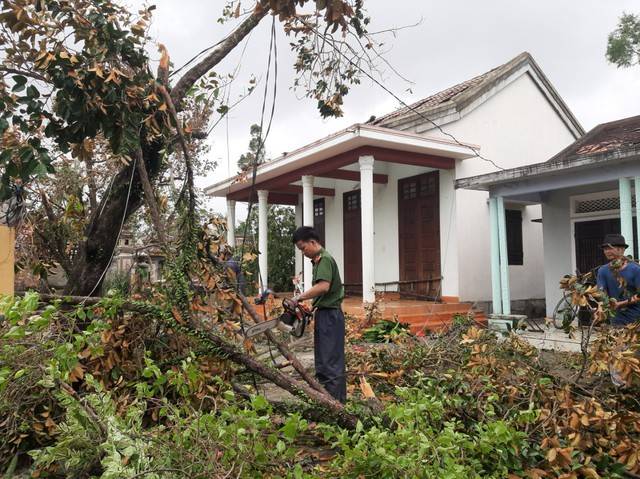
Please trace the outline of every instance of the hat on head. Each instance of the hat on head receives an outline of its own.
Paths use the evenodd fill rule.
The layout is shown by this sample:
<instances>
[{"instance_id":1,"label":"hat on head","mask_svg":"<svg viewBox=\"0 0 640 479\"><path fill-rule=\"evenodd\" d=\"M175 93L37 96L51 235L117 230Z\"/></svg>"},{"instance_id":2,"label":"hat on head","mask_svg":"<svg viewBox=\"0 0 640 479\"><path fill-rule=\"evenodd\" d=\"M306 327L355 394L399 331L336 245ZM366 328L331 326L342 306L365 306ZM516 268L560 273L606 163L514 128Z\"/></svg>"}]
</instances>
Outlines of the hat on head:
<instances>
[{"instance_id":1,"label":"hat on head","mask_svg":"<svg viewBox=\"0 0 640 479\"><path fill-rule=\"evenodd\" d=\"M604 239L600 247L603 248L610 245L610 246L623 247L627 248L628 246L623 235L619 234L607 234Z\"/></svg>"}]
</instances>

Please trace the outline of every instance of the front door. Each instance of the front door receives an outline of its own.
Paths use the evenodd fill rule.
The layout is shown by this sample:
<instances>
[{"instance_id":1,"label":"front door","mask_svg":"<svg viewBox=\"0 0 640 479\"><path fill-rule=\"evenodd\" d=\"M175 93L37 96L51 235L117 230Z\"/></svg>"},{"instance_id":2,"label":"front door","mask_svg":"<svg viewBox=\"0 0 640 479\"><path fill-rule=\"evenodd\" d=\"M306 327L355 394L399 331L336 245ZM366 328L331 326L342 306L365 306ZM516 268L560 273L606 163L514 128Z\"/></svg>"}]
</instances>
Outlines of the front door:
<instances>
[{"instance_id":1,"label":"front door","mask_svg":"<svg viewBox=\"0 0 640 479\"><path fill-rule=\"evenodd\" d=\"M603 254L600 246L605 235L609 233L614 233L619 234L621 231L619 218L606 219L575 222L574 233L575 239L576 261L576 267L579 272L584 274L599 266L606 264L606 259ZM637 245L636 223L636 217L633 217L634 245ZM634 248L637 252L637 246Z\"/></svg>"},{"instance_id":2,"label":"front door","mask_svg":"<svg viewBox=\"0 0 640 479\"><path fill-rule=\"evenodd\" d=\"M361 201L360 190L343 193L343 219L344 263L344 280L346 292L358 294L362 292L362 261L361 216Z\"/></svg>"},{"instance_id":3,"label":"front door","mask_svg":"<svg viewBox=\"0 0 640 479\"><path fill-rule=\"evenodd\" d=\"M439 171L435 171L413 177L399 180L398 185L399 252L400 268L400 291L419 297L440 298L440 235L439 212Z\"/></svg>"}]
</instances>

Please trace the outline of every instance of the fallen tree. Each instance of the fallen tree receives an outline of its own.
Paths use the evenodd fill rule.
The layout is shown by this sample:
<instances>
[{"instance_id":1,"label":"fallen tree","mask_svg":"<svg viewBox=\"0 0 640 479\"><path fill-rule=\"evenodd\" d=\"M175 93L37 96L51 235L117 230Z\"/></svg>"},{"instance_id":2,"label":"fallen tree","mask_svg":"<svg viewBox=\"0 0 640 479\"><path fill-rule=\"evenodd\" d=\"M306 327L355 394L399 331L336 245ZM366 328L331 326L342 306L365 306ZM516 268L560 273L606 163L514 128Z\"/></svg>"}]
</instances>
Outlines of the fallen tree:
<instances>
[{"instance_id":1,"label":"fallen tree","mask_svg":"<svg viewBox=\"0 0 640 479\"><path fill-rule=\"evenodd\" d=\"M294 84L316 100L322 116L341 116L341 104L350 87L359 82L361 68L375 68L370 54L377 43L367 36L364 3L360 0L258 0L249 5L233 0L226 3L220 22L237 22L234 30L179 69L172 66L168 50L160 44L161 57L157 71L153 73L147 48L153 5L134 13L115 0L5 0L0 9L0 149L0 201L12 196L16 180L31 192L32 220L24 231L38 251L28 250L24 259L46 280L47 269L54 263L60 266L68 279L65 294L98 295L120 232L145 203L156 236L164 247L177 237L173 221L177 200L183 198L185 178L199 167L204 174L211 167L204 158L202 140L232 107L225 92L233 78L218 71L221 62L269 15L273 20L273 35L278 21L292 39L291 47L296 55ZM335 51L333 42L317 42L317 29L341 33L341 52ZM245 96L254 90L256 83L249 83ZM187 167L185 155L193 157Z\"/></svg>"}]
</instances>

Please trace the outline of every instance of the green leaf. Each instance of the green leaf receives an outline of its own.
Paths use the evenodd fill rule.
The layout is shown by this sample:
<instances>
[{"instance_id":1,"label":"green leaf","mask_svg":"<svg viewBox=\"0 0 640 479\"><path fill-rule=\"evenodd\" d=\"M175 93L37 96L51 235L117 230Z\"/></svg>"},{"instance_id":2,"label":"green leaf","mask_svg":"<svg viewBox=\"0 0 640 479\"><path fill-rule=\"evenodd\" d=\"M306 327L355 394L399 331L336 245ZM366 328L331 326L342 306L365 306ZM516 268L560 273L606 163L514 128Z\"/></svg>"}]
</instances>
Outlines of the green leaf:
<instances>
[{"instance_id":1,"label":"green leaf","mask_svg":"<svg viewBox=\"0 0 640 479\"><path fill-rule=\"evenodd\" d=\"M257 411L263 411L267 409L268 409L269 405L268 401L262 396L260 395L256 395L258 396L253 397L251 402L252 404L253 409Z\"/></svg>"},{"instance_id":2,"label":"green leaf","mask_svg":"<svg viewBox=\"0 0 640 479\"><path fill-rule=\"evenodd\" d=\"M8 332L4 334L3 338L12 339L18 339L24 337L26 334L24 327L15 325L17 326L12 326Z\"/></svg>"},{"instance_id":3,"label":"green leaf","mask_svg":"<svg viewBox=\"0 0 640 479\"><path fill-rule=\"evenodd\" d=\"M15 83L12 89L12 91L17 92L22 91L25 87L26 82L27 84L27 79L25 76L21 75L14 75L12 78Z\"/></svg>"},{"instance_id":4,"label":"green leaf","mask_svg":"<svg viewBox=\"0 0 640 479\"><path fill-rule=\"evenodd\" d=\"M27 88L26 93L29 98L39 98L40 96L40 94L38 90L35 86L31 85Z\"/></svg>"},{"instance_id":5,"label":"green leaf","mask_svg":"<svg viewBox=\"0 0 640 479\"><path fill-rule=\"evenodd\" d=\"M288 441L293 441L297 435L299 418L296 416L290 416L280 430Z\"/></svg>"}]
</instances>

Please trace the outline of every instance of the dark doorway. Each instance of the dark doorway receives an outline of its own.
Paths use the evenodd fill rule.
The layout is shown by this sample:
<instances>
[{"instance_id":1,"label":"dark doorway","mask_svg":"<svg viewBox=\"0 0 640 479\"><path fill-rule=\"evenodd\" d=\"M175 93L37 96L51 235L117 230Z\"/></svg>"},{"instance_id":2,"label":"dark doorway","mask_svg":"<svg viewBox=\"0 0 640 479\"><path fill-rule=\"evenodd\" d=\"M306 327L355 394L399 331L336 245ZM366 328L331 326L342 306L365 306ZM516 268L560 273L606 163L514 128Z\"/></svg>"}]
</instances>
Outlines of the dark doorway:
<instances>
[{"instance_id":1,"label":"dark doorway","mask_svg":"<svg viewBox=\"0 0 640 479\"><path fill-rule=\"evenodd\" d=\"M439 173L436 171L412 177L398 180L399 253L400 269L400 292L419 297L436 298L440 297L440 234L439 211Z\"/></svg>"},{"instance_id":2,"label":"dark doorway","mask_svg":"<svg viewBox=\"0 0 640 479\"><path fill-rule=\"evenodd\" d=\"M606 260L601 250L600 246L604 237L608 233L620 233L620 222L619 218L575 222L574 233L575 238L576 266L577 270L581 273L585 273L605 263ZM636 223L636 219L634 216L633 220L634 242L634 257L638 258Z\"/></svg>"},{"instance_id":3,"label":"dark doorway","mask_svg":"<svg viewBox=\"0 0 640 479\"><path fill-rule=\"evenodd\" d=\"M361 222L361 199L360 190L343 193L343 225L344 257L344 275L345 291L354 294L360 294L362 291L362 255Z\"/></svg>"},{"instance_id":4,"label":"dark doorway","mask_svg":"<svg viewBox=\"0 0 640 479\"><path fill-rule=\"evenodd\" d=\"M314 217L314 229L318 234L320 238L320 242L324 248L325 244L325 201L323 197L319 199L315 199L313 203Z\"/></svg>"}]
</instances>

